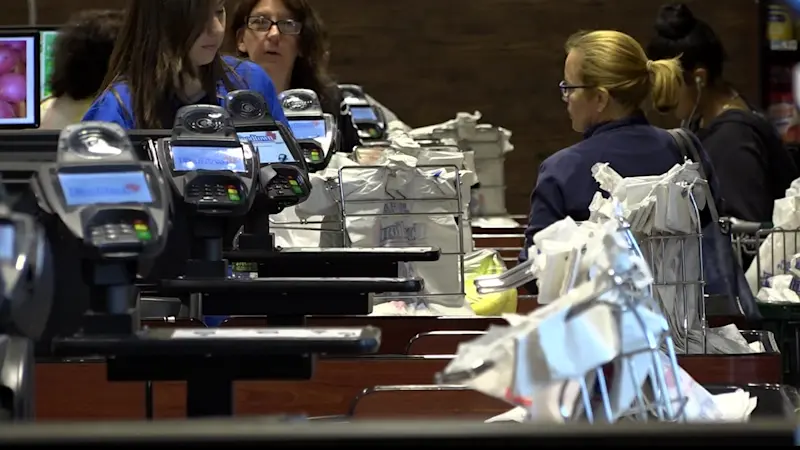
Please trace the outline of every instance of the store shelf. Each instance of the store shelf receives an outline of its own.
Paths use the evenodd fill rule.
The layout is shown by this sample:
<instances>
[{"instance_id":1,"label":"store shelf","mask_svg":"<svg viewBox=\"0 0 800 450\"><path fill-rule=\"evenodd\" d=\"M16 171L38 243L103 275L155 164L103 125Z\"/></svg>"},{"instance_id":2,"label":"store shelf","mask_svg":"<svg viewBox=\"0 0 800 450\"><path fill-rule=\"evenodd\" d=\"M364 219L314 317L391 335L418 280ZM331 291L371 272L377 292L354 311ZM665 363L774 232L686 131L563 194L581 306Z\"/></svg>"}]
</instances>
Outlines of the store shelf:
<instances>
[{"instance_id":1,"label":"store shelf","mask_svg":"<svg viewBox=\"0 0 800 450\"><path fill-rule=\"evenodd\" d=\"M779 41L769 41L770 52L798 52L798 40L781 40Z\"/></svg>"},{"instance_id":2,"label":"store shelf","mask_svg":"<svg viewBox=\"0 0 800 450\"><path fill-rule=\"evenodd\" d=\"M800 49L797 40L788 40L784 41L766 41L764 45L764 62L769 65L793 65L798 62L800 62Z\"/></svg>"}]
</instances>

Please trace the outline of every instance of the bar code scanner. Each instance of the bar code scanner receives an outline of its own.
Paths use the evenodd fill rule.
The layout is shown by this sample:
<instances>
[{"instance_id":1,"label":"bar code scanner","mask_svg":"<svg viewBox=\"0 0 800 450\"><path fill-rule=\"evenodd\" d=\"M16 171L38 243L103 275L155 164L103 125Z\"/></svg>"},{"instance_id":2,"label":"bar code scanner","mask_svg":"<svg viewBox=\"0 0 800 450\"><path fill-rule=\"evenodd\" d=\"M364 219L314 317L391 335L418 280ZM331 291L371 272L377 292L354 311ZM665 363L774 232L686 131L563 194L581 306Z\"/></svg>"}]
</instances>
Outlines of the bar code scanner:
<instances>
[{"instance_id":1,"label":"bar code scanner","mask_svg":"<svg viewBox=\"0 0 800 450\"><path fill-rule=\"evenodd\" d=\"M252 91L239 90L230 93L227 97L226 105L236 127L239 138L250 143L259 155L260 166L259 170L258 189L254 203L245 221L243 233L238 237L238 247L244 249L272 250L274 246L272 236L269 231L269 215L276 214L288 207L293 206L306 200L310 194L311 184L308 175L308 160L289 129L281 123L274 120L269 113L266 103L261 95Z\"/></svg>"},{"instance_id":2,"label":"bar code scanner","mask_svg":"<svg viewBox=\"0 0 800 450\"><path fill-rule=\"evenodd\" d=\"M55 263L57 268L53 320L48 326L48 335L74 334L80 330L86 334L133 333L140 327L134 285L140 259L156 257L165 246L170 206L169 192L161 175L152 162L139 160L124 130L116 124L100 122L85 122L65 127L59 135L56 162L43 165L34 176L31 185L38 200L44 226L52 246Z\"/></svg>"},{"instance_id":3,"label":"bar code scanner","mask_svg":"<svg viewBox=\"0 0 800 450\"><path fill-rule=\"evenodd\" d=\"M305 89L292 89L281 93L279 97L282 107L287 118L292 132L303 152L309 171L314 172L324 169L328 164L333 154L337 152L341 141L337 121L333 115L323 112L319 98L313 90Z\"/></svg>"},{"instance_id":4,"label":"bar code scanner","mask_svg":"<svg viewBox=\"0 0 800 450\"><path fill-rule=\"evenodd\" d=\"M361 86L353 84L343 84L338 86L343 94L343 107L348 110L358 131L359 137L363 142L376 141L383 141L386 139L387 127L386 119L382 111L371 103L365 93Z\"/></svg>"}]
</instances>

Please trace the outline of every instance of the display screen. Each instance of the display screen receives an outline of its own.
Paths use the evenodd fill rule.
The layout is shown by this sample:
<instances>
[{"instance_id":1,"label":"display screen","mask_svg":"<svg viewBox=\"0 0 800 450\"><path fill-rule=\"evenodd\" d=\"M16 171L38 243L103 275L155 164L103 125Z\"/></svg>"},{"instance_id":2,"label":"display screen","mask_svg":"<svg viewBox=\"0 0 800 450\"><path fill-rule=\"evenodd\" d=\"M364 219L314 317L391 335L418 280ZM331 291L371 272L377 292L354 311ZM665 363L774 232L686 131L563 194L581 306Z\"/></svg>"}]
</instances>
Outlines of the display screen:
<instances>
[{"instance_id":1,"label":"display screen","mask_svg":"<svg viewBox=\"0 0 800 450\"><path fill-rule=\"evenodd\" d=\"M304 139L311 139L324 138L326 133L326 126L324 120L290 120L289 123L290 127L295 138L299 140Z\"/></svg>"},{"instance_id":2,"label":"display screen","mask_svg":"<svg viewBox=\"0 0 800 450\"><path fill-rule=\"evenodd\" d=\"M366 106L351 106L350 108L353 119L359 121L377 121L378 117L372 107Z\"/></svg>"},{"instance_id":3,"label":"display screen","mask_svg":"<svg viewBox=\"0 0 800 450\"><path fill-rule=\"evenodd\" d=\"M36 126L36 118L39 106L38 101L39 79L37 78L38 57L35 45L36 38L29 35L14 36L13 34L3 33L0 37L0 126Z\"/></svg>"},{"instance_id":4,"label":"display screen","mask_svg":"<svg viewBox=\"0 0 800 450\"><path fill-rule=\"evenodd\" d=\"M50 80L52 76L53 70L54 50L56 38L58 35L58 31L50 30L52 31L40 31L40 49L39 53L40 61L40 86L41 98L44 99L52 95L52 91L50 85Z\"/></svg>"},{"instance_id":5,"label":"display screen","mask_svg":"<svg viewBox=\"0 0 800 450\"><path fill-rule=\"evenodd\" d=\"M180 172L201 170L218 171L246 172L244 157L244 153L241 147L227 147L193 146L173 145L171 150L174 164L174 170Z\"/></svg>"},{"instance_id":6,"label":"display screen","mask_svg":"<svg viewBox=\"0 0 800 450\"><path fill-rule=\"evenodd\" d=\"M283 163L291 163L296 162L283 137L279 131L264 131L262 132L240 132L238 135L240 141L249 141L259 153L259 159L261 164Z\"/></svg>"},{"instance_id":7,"label":"display screen","mask_svg":"<svg viewBox=\"0 0 800 450\"><path fill-rule=\"evenodd\" d=\"M15 230L13 225L5 223L0 225L0 262L7 262L13 260L15 257Z\"/></svg>"},{"instance_id":8,"label":"display screen","mask_svg":"<svg viewBox=\"0 0 800 450\"><path fill-rule=\"evenodd\" d=\"M152 203L153 199L143 171L132 171L130 172L79 173L59 173L58 177L67 206L76 206L94 204L113 204L132 203L143 204Z\"/></svg>"}]
</instances>

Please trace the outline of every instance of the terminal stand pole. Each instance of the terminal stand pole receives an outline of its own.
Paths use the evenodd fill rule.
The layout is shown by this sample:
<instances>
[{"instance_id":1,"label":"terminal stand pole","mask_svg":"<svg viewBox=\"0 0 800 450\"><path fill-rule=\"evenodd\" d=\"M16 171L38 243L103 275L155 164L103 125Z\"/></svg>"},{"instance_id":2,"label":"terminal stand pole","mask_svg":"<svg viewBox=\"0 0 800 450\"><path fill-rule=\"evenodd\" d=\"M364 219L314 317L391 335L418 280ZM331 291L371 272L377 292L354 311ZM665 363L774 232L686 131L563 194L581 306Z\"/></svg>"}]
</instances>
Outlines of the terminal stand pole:
<instances>
[{"instance_id":1,"label":"terminal stand pole","mask_svg":"<svg viewBox=\"0 0 800 450\"><path fill-rule=\"evenodd\" d=\"M84 267L86 280L90 288L90 299L89 310L84 314L83 323L83 332L88 335L130 335L137 332L140 328L140 319L136 302L138 292L134 286L135 274L135 264L130 261L91 261Z\"/></svg>"},{"instance_id":2,"label":"terminal stand pole","mask_svg":"<svg viewBox=\"0 0 800 450\"><path fill-rule=\"evenodd\" d=\"M234 412L233 375L225 372L231 369L225 361L215 361L215 358L209 358L202 361L197 361L196 368L187 378L187 388L186 397L187 417L215 417L232 416ZM226 263L223 258L223 238L224 222L211 219L207 219L196 224L195 233L195 248L192 275L202 278L217 278L224 275Z\"/></svg>"},{"instance_id":3,"label":"terminal stand pole","mask_svg":"<svg viewBox=\"0 0 800 450\"><path fill-rule=\"evenodd\" d=\"M245 222L242 233L239 237L239 243L238 247L243 250L252 250L271 251L275 249L273 237L270 231L269 216L266 212L248 215Z\"/></svg>"}]
</instances>

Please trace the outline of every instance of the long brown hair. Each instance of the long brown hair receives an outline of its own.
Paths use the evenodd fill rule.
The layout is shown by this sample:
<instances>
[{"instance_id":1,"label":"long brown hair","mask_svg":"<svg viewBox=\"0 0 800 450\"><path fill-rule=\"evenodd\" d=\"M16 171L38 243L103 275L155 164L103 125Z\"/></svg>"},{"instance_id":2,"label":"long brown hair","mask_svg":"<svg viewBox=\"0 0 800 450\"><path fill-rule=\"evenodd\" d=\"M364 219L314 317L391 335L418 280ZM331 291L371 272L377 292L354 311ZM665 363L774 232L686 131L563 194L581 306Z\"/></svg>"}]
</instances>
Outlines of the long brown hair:
<instances>
[{"instance_id":1,"label":"long brown hair","mask_svg":"<svg viewBox=\"0 0 800 450\"><path fill-rule=\"evenodd\" d=\"M162 128L159 112L165 109L172 98L179 93L182 86L177 86L187 77L199 78L209 99L216 99L217 83L221 80L229 90L232 84L228 77L230 70L218 54L210 64L196 69L189 62L189 51L197 39L203 32L216 10L224 0L127 0L125 20L114 48L103 85L107 89L117 82L125 82L130 90L133 111L128 111L132 114L137 128Z\"/></svg>"},{"instance_id":2,"label":"long brown hair","mask_svg":"<svg viewBox=\"0 0 800 450\"><path fill-rule=\"evenodd\" d=\"M338 112L340 99L336 95L336 86L329 73L328 64L330 52L330 43L328 33L322 20L307 0L282 0L294 19L303 24L299 42L299 55L295 60L290 83L290 88L298 88L311 89L317 93L326 112ZM238 41L241 33L245 31L247 16L249 16L260 0L238 0L229 18L229 24L227 36L226 48L240 57L247 58L247 53L238 51Z\"/></svg>"}]
</instances>

